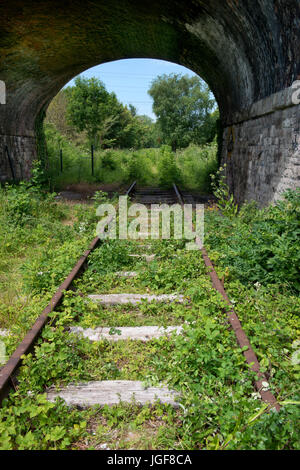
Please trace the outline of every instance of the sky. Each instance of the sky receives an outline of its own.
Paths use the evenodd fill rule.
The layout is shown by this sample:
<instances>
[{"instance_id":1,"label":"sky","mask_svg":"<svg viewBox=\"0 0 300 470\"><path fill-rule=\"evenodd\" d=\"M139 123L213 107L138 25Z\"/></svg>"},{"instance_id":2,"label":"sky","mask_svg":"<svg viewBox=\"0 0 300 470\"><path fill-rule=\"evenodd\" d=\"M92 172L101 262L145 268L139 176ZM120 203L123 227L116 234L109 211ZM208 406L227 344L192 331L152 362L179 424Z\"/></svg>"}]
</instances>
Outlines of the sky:
<instances>
[{"instance_id":1,"label":"sky","mask_svg":"<svg viewBox=\"0 0 300 470\"><path fill-rule=\"evenodd\" d=\"M79 75L88 78L95 77L99 79L105 84L106 88L109 92L115 92L117 97L124 105L133 104L137 110L138 114L142 115L145 114L155 120L155 116L152 110L152 100L147 92L151 85L151 81L159 75L165 74L176 73L186 74L190 76L195 76L196 74L190 70L177 64L165 61L154 59L126 59L105 63L89 69ZM75 84L73 78L66 86Z\"/></svg>"}]
</instances>

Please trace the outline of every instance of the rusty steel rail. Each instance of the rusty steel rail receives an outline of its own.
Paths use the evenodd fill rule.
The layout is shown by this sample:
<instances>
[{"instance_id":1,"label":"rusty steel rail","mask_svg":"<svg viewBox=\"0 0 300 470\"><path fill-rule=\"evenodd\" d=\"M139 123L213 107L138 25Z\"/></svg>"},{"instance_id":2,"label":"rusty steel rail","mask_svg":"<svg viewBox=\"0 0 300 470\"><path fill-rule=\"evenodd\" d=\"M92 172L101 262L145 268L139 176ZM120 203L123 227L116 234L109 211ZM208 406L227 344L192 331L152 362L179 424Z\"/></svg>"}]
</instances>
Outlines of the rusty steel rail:
<instances>
[{"instance_id":1,"label":"rusty steel rail","mask_svg":"<svg viewBox=\"0 0 300 470\"><path fill-rule=\"evenodd\" d=\"M7 397L11 388L15 388L14 379L16 373L22 362L22 356L28 354L32 349L36 341L40 335L49 318L49 314L61 303L65 292L70 288L73 282L81 273L85 268L86 261L91 252L97 247L101 239L97 236L93 240L87 249L80 258L65 280L60 286L50 301L27 334L4 366L0 370L0 406L1 406L3 399ZM126 195L130 195L136 183L135 181L129 188L126 193Z\"/></svg>"},{"instance_id":2,"label":"rusty steel rail","mask_svg":"<svg viewBox=\"0 0 300 470\"><path fill-rule=\"evenodd\" d=\"M209 257L200 239L197 236L195 241L201 251L204 262L208 269L208 273L211 279L213 287L221 294L229 309L226 309L226 313L231 326L236 336L237 342L241 349L248 365L249 365L251 370L257 374L258 379L255 379L254 384L256 389L264 402L270 405L270 408L275 408L277 412L280 410L280 406L276 399L270 390L266 390L263 384L264 382L269 383L266 377L260 370L260 364L248 338L242 327L242 326L238 317L219 278ZM181 205L183 205L184 201L179 190L175 184L173 184L174 189Z\"/></svg>"},{"instance_id":3,"label":"rusty steel rail","mask_svg":"<svg viewBox=\"0 0 300 470\"><path fill-rule=\"evenodd\" d=\"M179 201L182 206L183 206L184 202L183 198L179 189L176 185L177 184L173 183L173 188Z\"/></svg>"},{"instance_id":4,"label":"rusty steel rail","mask_svg":"<svg viewBox=\"0 0 300 470\"><path fill-rule=\"evenodd\" d=\"M130 196L130 192L131 194L134 190L136 186L137 182L138 181L134 181L130 186L128 190L126 191L126 195L129 196Z\"/></svg>"}]
</instances>

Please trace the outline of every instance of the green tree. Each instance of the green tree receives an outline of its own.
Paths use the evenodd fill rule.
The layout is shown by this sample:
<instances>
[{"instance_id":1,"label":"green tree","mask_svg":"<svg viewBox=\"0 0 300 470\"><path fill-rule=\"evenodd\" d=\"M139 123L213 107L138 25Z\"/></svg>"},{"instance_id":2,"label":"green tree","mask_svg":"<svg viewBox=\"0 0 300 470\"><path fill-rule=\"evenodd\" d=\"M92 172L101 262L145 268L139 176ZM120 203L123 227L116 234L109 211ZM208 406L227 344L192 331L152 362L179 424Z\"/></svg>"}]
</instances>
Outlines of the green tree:
<instances>
[{"instance_id":1,"label":"green tree","mask_svg":"<svg viewBox=\"0 0 300 470\"><path fill-rule=\"evenodd\" d=\"M114 146L121 148L131 148L135 149L156 147L158 144L157 127L150 117L143 115L142 116L137 114L135 109L134 113L131 106L129 110L125 106L120 114L118 122L112 130L114 137Z\"/></svg>"},{"instance_id":2,"label":"green tree","mask_svg":"<svg viewBox=\"0 0 300 470\"><path fill-rule=\"evenodd\" d=\"M211 113L215 106L215 102L207 85L199 77L190 77L187 75L172 74L159 76L152 82L151 87L148 92L153 99L153 110L157 117L158 126L160 126L164 143L172 146L172 150L188 146L190 143L203 144L211 140L212 126L213 121L211 117Z\"/></svg>"},{"instance_id":3,"label":"green tree","mask_svg":"<svg viewBox=\"0 0 300 470\"><path fill-rule=\"evenodd\" d=\"M137 115L137 111L136 107L133 106L135 105L129 104L129 110L132 116L135 117Z\"/></svg>"},{"instance_id":4,"label":"green tree","mask_svg":"<svg viewBox=\"0 0 300 470\"><path fill-rule=\"evenodd\" d=\"M137 117L132 115L132 112L122 105L122 107L118 116L118 119L115 124L111 129L108 135L113 141L112 146L122 148L139 148L139 144L142 136L143 130L139 124Z\"/></svg>"},{"instance_id":5,"label":"green tree","mask_svg":"<svg viewBox=\"0 0 300 470\"><path fill-rule=\"evenodd\" d=\"M123 109L123 107L116 97L115 93L109 93L102 82L96 78L86 78L76 77L74 86L67 89L68 96L67 113L68 120L79 132L86 131L90 143L100 147L113 142L111 135L113 127L115 126Z\"/></svg>"}]
</instances>

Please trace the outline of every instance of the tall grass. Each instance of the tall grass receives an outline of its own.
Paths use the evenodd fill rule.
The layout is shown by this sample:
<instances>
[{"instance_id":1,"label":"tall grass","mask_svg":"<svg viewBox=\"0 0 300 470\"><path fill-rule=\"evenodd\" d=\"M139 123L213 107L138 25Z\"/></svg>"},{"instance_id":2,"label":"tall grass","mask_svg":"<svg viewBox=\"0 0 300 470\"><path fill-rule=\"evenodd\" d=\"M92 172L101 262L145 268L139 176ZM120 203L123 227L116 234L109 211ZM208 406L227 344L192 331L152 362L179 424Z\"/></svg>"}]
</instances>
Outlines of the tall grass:
<instances>
[{"instance_id":1,"label":"tall grass","mask_svg":"<svg viewBox=\"0 0 300 470\"><path fill-rule=\"evenodd\" d=\"M49 173L54 189L60 189L72 183L80 183L84 182L91 183L99 182L106 183L118 183L123 184L136 180L139 184L149 186L169 186L173 175L182 188L194 190L205 193L211 191L209 175L217 171L217 146L216 142L200 147L191 144L187 149L178 151L173 155L169 147L164 146L160 149L156 148L133 150L114 149L98 150L94 152L94 172L92 176L91 150L86 146L78 147L59 134L53 126L47 125L45 129L46 134L49 162ZM63 170L61 173L60 162L60 149L62 150ZM170 172L168 176L168 167Z\"/></svg>"},{"instance_id":2,"label":"tall grass","mask_svg":"<svg viewBox=\"0 0 300 470\"><path fill-rule=\"evenodd\" d=\"M182 187L187 189L196 190L203 192L212 192L210 175L215 174L218 168L217 157L217 143L213 141L213 143L199 147L191 144L188 148L176 153L176 162L181 174L182 180Z\"/></svg>"}]
</instances>

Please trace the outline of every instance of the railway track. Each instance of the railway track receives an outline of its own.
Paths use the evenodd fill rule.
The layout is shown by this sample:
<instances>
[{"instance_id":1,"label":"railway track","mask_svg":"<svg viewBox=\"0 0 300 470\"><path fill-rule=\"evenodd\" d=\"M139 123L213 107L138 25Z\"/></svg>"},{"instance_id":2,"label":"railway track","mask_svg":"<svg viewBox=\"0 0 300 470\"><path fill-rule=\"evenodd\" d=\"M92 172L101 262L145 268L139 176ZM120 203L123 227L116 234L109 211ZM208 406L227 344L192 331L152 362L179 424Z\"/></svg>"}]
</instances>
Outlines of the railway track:
<instances>
[{"instance_id":1,"label":"railway track","mask_svg":"<svg viewBox=\"0 0 300 470\"><path fill-rule=\"evenodd\" d=\"M164 189L156 187L138 187L135 184L132 189L132 197L135 203L136 202L150 206L152 204L175 204L181 201L180 200L176 192L178 187L174 184L172 189ZM204 204L212 202L214 200L214 196L210 195L201 195L196 193L185 191L180 191L180 194L185 204L192 204L194 207L197 203L200 204Z\"/></svg>"},{"instance_id":2,"label":"railway track","mask_svg":"<svg viewBox=\"0 0 300 470\"><path fill-rule=\"evenodd\" d=\"M140 405L153 404L158 400L162 403L177 406L180 400L180 392L168 388L167 384L161 383L154 387L144 387L142 380L95 380L75 385L70 379L70 384L60 389L53 387L47 388L47 397L49 401L55 401L58 396L68 404L83 408L95 405L114 405L120 402L129 403L133 400ZM147 292L134 292L134 280L147 270L147 265L155 260L159 260L160 253L155 253L155 244L145 245L145 240L140 240L134 246L137 252L132 252L129 256L137 259L137 266L142 270L122 271L115 271L115 279L121 279L115 282L114 292L93 292L86 295L87 300L108 309L114 307L121 309L130 307L137 308L141 305L152 304L182 306L183 310L189 306L189 300L182 295L175 293L154 294ZM83 274L87 266L88 257L102 242L96 237L74 267L26 336L6 364L0 371L0 402L9 394L10 390L18 388L18 370L22 362L22 357L32 351L35 343L49 319L49 315L52 311L57 309L62 302L66 291L74 287L74 281ZM92 342L130 340L144 343L163 338L167 341L171 341L174 334L181 335L183 331L183 322L177 324L173 322L169 325L148 324L142 325L121 326L110 324L85 328L75 323L69 326L69 333L78 336ZM236 336L236 339L249 366L257 375L254 385L262 400L272 408L279 410L279 406L275 398L269 390L265 390L264 383L268 380L260 371L260 366L256 356L219 278L200 239L196 239L201 254L214 288L220 293L228 307L226 311L228 320ZM126 194L134 201L145 205L149 208L150 204L195 204L196 199L191 195L181 192L175 184L171 190L163 190L159 188L138 188L135 181L129 188ZM126 285L130 286L130 292L124 292ZM118 282L121 290L117 292Z\"/></svg>"}]
</instances>

